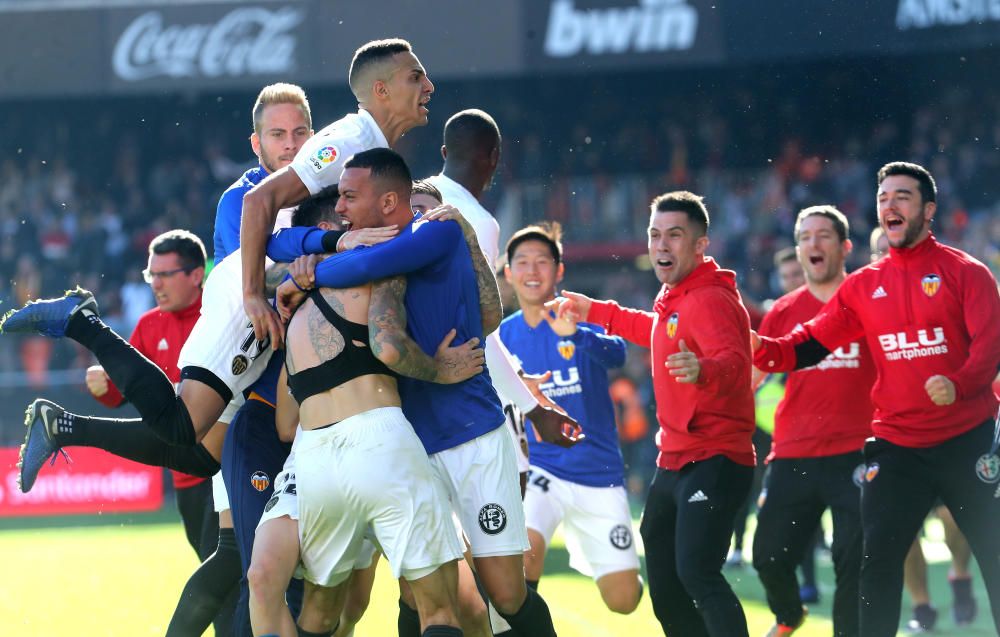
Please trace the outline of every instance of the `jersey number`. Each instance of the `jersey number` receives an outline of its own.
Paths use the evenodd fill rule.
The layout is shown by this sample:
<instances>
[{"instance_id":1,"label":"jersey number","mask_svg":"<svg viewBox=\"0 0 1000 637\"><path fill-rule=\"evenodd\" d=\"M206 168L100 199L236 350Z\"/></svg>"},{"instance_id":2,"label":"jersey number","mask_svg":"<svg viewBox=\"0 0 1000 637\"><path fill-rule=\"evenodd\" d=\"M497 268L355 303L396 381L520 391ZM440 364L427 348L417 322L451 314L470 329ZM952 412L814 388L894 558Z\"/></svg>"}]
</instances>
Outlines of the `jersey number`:
<instances>
[{"instance_id":1,"label":"jersey number","mask_svg":"<svg viewBox=\"0 0 1000 637\"><path fill-rule=\"evenodd\" d=\"M528 482L536 486L544 492L548 492L550 483L550 479L540 474L535 476L533 471L527 471Z\"/></svg>"},{"instance_id":2,"label":"jersey number","mask_svg":"<svg viewBox=\"0 0 1000 637\"><path fill-rule=\"evenodd\" d=\"M506 404L503 409L509 425L514 432L515 436L519 438L523 436L525 432L525 419L521 411L512 404Z\"/></svg>"}]
</instances>

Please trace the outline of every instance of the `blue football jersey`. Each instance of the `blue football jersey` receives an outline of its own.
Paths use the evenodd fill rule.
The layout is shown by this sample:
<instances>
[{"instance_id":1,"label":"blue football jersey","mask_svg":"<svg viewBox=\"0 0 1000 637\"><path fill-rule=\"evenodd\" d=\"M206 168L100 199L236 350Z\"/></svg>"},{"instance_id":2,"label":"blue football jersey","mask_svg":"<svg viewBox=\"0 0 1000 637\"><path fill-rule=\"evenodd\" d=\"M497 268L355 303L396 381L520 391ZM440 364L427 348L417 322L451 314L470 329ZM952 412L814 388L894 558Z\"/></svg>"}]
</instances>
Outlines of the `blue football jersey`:
<instances>
[{"instance_id":1,"label":"blue football jersey","mask_svg":"<svg viewBox=\"0 0 1000 637\"><path fill-rule=\"evenodd\" d=\"M264 179L268 174L264 167L258 166L248 170L224 192L218 203L213 236L214 252L214 260L216 264L220 262L227 256L239 248L240 244L240 230L242 211L243 196Z\"/></svg>"},{"instance_id":2,"label":"blue football jersey","mask_svg":"<svg viewBox=\"0 0 1000 637\"><path fill-rule=\"evenodd\" d=\"M580 423L586 436L583 441L568 449L537 440L532 431L528 435L531 464L542 468L560 478L581 485L597 487L620 486L624 481L624 466L620 449L613 405L609 393L608 370L625 364L626 342L619 337L606 335L600 326L580 322L576 334L569 337L558 336L544 320L533 328L526 323L522 312L518 311L503 321L499 329L501 339L512 354L518 358L525 372L537 375L551 370L552 378L541 386L541 391Z\"/></svg>"},{"instance_id":3,"label":"blue football jersey","mask_svg":"<svg viewBox=\"0 0 1000 637\"><path fill-rule=\"evenodd\" d=\"M452 344L460 344L474 337L483 339L478 287L468 248L459 225L453 222L422 222L417 220L402 229L398 236L382 244L359 248L329 257L315 267L315 283L317 287L347 288L391 276L406 275L407 288L404 300L407 314L407 331L426 354L433 356L445 335L454 327L458 332ZM505 422L501 406L488 372L484 372L461 383L445 385L401 377L398 384L405 414L429 454L455 447L496 429ZM267 250L270 256L292 256L306 244L301 238L309 229L291 228L272 237Z\"/></svg>"}]
</instances>

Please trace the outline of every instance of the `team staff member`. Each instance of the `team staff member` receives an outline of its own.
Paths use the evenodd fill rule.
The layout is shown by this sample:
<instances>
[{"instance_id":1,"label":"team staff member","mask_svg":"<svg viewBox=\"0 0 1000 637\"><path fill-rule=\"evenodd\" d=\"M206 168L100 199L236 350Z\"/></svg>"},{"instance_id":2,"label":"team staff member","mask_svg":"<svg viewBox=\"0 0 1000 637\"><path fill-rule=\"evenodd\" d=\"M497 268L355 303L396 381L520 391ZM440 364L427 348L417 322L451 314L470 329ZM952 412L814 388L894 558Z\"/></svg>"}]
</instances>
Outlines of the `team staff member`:
<instances>
[{"instance_id":1,"label":"team staff member","mask_svg":"<svg viewBox=\"0 0 1000 637\"><path fill-rule=\"evenodd\" d=\"M871 433L872 404L868 397L875 380L875 369L866 345L858 340L837 349L816 366L787 375L784 398L777 407L767 482L767 495L758 514L753 551L754 562L777 622L769 635L790 635L806 618L794 569L805 551L813 551L814 532L826 507L831 509L834 535L832 549L836 586L832 612L835 637L858 637L858 578L861 559L860 478L864 473L862 446ZM817 315L846 277L845 261L852 248L847 218L833 206L814 206L800 211L795 224L796 253L806 284L778 299L763 320L759 331L766 335L783 335Z\"/></svg>"},{"instance_id":2,"label":"team staff member","mask_svg":"<svg viewBox=\"0 0 1000 637\"><path fill-rule=\"evenodd\" d=\"M936 211L936 186L930 173L919 165L894 161L878 171L877 203L879 222L889 239L890 255L848 276L821 316L806 323L803 330L778 339L761 338L755 342L755 365L768 372L807 367L821 361L829 352L864 335L874 357L878 375L872 394L875 410L872 427L875 438L865 444L866 479L862 489L864 552L861 575L860 633L868 637L887 637L896 633L899 621L904 557L925 515L939 496L951 510L978 560L990 598L995 624L1000 631L1000 540L995 521L1000 518L1000 499L994 497L1000 477L1000 458L996 454L993 420L999 402L990 387L1000 362L1000 298L993 276L986 267L962 251L938 243L929 229Z\"/></svg>"},{"instance_id":3,"label":"team staff member","mask_svg":"<svg viewBox=\"0 0 1000 637\"><path fill-rule=\"evenodd\" d=\"M627 346L621 337L605 335L600 326L555 318L543 305L556 298L556 287L564 275L560 224L540 224L519 229L507 243L505 277L514 289L521 309L500 323L500 338L530 374L552 373L552 380L542 385L542 391L577 418L587 433L585 440L568 449L529 437L531 470L524 502L530 548L525 554L525 570L528 583L536 586L543 570L546 549L557 526L565 524L572 566L584 574L593 577L609 610L628 615L638 606L642 591L638 558L632 536L632 524L624 482L624 469L614 412L609 392L608 371L624 365Z\"/></svg>"},{"instance_id":4,"label":"team staff member","mask_svg":"<svg viewBox=\"0 0 1000 637\"><path fill-rule=\"evenodd\" d=\"M565 291L566 300L553 302L561 315L567 312L644 347L652 347L652 372L660 431L657 435L659 454L640 529L646 550L647 571L654 610L666 635L729 637L747 636L748 631L742 606L720 571L729 547L735 514L750 489L755 459L751 438L754 427L754 406L751 385L749 316L737 290L734 272L720 269L714 260L707 256L709 216L701 197L682 191L663 194L652 201L648 247L655 274L663 285L651 312L623 308L613 301L597 301Z\"/></svg>"},{"instance_id":5,"label":"team staff member","mask_svg":"<svg viewBox=\"0 0 1000 637\"><path fill-rule=\"evenodd\" d=\"M150 244L148 265L143 275L153 291L156 307L143 314L136 324L129 341L135 349L159 367L174 384L180 381L180 370L177 365L180 350L200 315L202 284L204 277L204 249L199 238L180 231L171 231L155 238ZM212 506L212 484L203 478L171 470L178 505L188 541L203 561L215 548L218 520ZM100 365L93 365L86 370L86 385L91 394L101 403L113 409L124 405L127 401Z\"/></svg>"}]
</instances>

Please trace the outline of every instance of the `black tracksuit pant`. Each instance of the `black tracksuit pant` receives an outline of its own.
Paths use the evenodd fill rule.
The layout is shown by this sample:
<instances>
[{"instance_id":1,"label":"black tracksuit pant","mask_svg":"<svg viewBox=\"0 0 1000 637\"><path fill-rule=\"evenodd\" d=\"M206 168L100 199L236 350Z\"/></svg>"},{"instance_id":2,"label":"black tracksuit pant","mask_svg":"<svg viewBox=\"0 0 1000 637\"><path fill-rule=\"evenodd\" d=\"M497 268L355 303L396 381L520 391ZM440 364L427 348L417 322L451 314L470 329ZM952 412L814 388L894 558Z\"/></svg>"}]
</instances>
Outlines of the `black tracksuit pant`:
<instances>
[{"instance_id":1,"label":"black tracksuit pant","mask_svg":"<svg viewBox=\"0 0 1000 637\"><path fill-rule=\"evenodd\" d=\"M863 455L859 452L822 457L772 460L765 480L766 496L758 514L753 547L753 561L765 590L770 608L779 623L791 626L798 625L803 612L795 570L806 551L812 551L816 528L824 511L830 507L834 532L832 552L836 582L836 590L833 603L834 637L859 637L858 585L862 548L862 534L860 504L860 481L864 474Z\"/></svg>"},{"instance_id":2,"label":"black tracksuit pant","mask_svg":"<svg viewBox=\"0 0 1000 637\"><path fill-rule=\"evenodd\" d=\"M651 484L640 528L645 547L650 595L656 617L668 637L747 637L748 631L745 616L739 601L721 572L728 551L736 513L747 497L753 474L753 467L738 464L721 455L687 465L678 471L658 469Z\"/></svg>"},{"instance_id":3,"label":"black tracksuit pant","mask_svg":"<svg viewBox=\"0 0 1000 637\"><path fill-rule=\"evenodd\" d=\"M995 470L997 459L987 462L979 462L990 450L994 429L992 420L936 446L924 448L902 447L880 439L869 440L864 450L868 471L862 490L862 514L864 533L864 553L861 572L861 631L864 637L893 637L899 625L904 560L910 546L925 517L938 497L950 509L960 529L966 536L983 575L996 628L1000 635L1000 471ZM993 468L984 471L987 464Z\"/></svg>"}]
</instances>

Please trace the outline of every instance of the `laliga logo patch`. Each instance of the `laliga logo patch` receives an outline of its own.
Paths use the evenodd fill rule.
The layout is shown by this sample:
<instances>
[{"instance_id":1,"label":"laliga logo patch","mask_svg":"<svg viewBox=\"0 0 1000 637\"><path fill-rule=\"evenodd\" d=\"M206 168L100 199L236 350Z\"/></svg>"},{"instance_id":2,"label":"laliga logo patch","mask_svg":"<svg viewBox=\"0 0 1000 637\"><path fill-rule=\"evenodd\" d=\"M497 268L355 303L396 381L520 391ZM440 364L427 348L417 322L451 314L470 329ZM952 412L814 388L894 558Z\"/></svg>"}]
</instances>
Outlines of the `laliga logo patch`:
<instances>
[{"instance_id":1,"label":"laliga logo patch","mask_svg":"<svg viewBox=\"0 0 1000 637\"><path fill-rule=\"evenodd\" d=\"M261 471L255 471L250 477L251 484L258 492L262 492L266 490L270 484L270 480L268 475Z\"/></svg>"},{"instance_id":2,"label":"laliga logo patch","mask_svg":"<svg viewBox=\"0 0 1000 637\"><path fill-rule=\"evenodd\" d=\"M611 531L609 537L611 544L616 548L622 550L628 549L632 544L632 536L631 531L626 525L618 524Z\"/></svg>"},{"instance_id":3,"label":"laliga logo patch","mask_svg":"<svg viewBox=\"0 0 1000 637\"><path fill-rule=\"evenodd\" d=\"M924 276L921 281L922 291L929 297L933 297L939 291L941 284L941 278L936 274L932 273Z\"/></svg>"},{"instance_id":4,"label":"laliga logo patch","mask_svg":"<svg viewBox=\"0 0 1000 637\"><path fill-rule=\"evenodd\" d=\"M855 485L860 488L866 479L866 475L867 469L866 465L862 463L857 466L854 470L852 474L852 479ZM877 474L877 467L876 472Z\"/></svg>"},{"instance_id":5,"label":"laliga logo patch","mask_svg":"<svg viewBox=\"0 0 1000 637\"><path fill-rule=\"evenodd\" d=\"M569 360L573 357L575 350L575 345L572 341L566 340L562 340L558 342L557 346L559 353L564 359Z\"/></svg>"},{"instance_id":6,"label":"laliga logo patch","mask_svg":"<svg viewBox=\"0 0 1000 637\"><path fill-rule=\"evenodd\" d=\"M874 481L879 472L880 467L878 463L873 463L868 466L864 476L866 481L870 483Z\"/></svg>"},{"instance_id":7,"label":"laliga logo patch","mask_svg":"<svg viewBox=\"0 0 1000 637\"><path fill-rule=\"evenodd\" d=\"M1000 482L1000 457L996 454L984 454L976 461L975 469L977 477L983 482L989 484Z\"/></svg>"},{"instance_id":8,"label":"laliga logo patch","mask_svg":"<svg viewBox=\"0 0 1000 637\"><path fill-rule=\"evenodd\" d=\"M232 374L237 376L242 374L248 369L249 361L245 355L239 354L232 359L231 366L231 370Z\"/></svg>"},{"instance_id":9,"label":"laliga logo patch","mask_svg":"<svg viewBox=\"0 0 1000 637\"><path fill-rule=\"evenodd\" d=\"M336 161L339 155L339 150L334 145L329 145L319 149L314 155L308 158L314 172L318 173L331 163Z\"/></svg>"},{"instance_id":10,"label":"laliga logo patch","mask_svg":"<svg viewBox=\"0 0 1000 637\"><path fill-rule=\"evenodd\" d=\"M505 529L507 522L507 516L505 511L499 504L491 503L482 507L479 513L478 518L479 525L482 531L488 535L497 535Z\"/></svg>"},{"instance_id":11,"label":"laliga logo patch","mask_svg":"<svg viewBox=\"0 0 1000 637\"><path fill-rule=\"evenodd\" d=\"M675 311L668 319L666 327L666 332L669 338L674 338L676 334L678 328L679 318L679 314Z\"/></svg>"}]
</instances>

